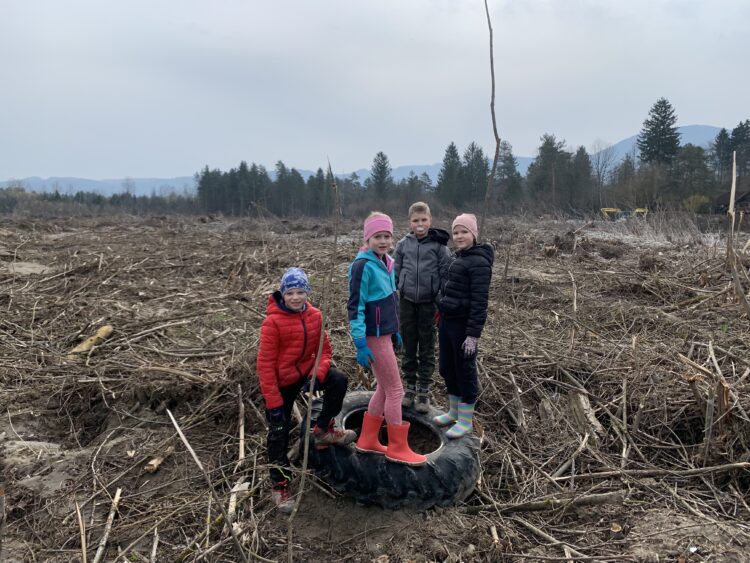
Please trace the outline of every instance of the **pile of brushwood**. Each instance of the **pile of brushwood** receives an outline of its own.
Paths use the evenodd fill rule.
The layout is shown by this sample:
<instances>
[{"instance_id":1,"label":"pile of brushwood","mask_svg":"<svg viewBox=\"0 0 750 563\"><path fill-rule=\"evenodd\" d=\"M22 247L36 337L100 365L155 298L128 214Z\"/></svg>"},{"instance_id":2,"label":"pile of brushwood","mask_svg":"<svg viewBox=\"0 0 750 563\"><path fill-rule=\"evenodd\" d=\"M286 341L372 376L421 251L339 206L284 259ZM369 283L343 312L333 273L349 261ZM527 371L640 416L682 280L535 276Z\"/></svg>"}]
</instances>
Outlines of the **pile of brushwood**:
<instances>
[{"instance_id":1,"label":"pile of brushwood","mask_svg":"<svg viewBox=\"0 0 750 563\"><path fill-rule=\"evenodd\" d=\"M309 474L293 524L269 503L264 441L267 428L253 363L267 298L286 266L301 266L309 272L317 304L332 268L328 313L335 363L350 375L350 389L371 388L372 382L356 366L346 324L346 269L359 244L358 223L347 221L335 249L332 224L255 219L153 217L40 221L10 217L0 223L0 449L3 561L38 561L92 561L216 561L273 560L318 561L505 561L538 560L621 561L737 561L750 559L750 336L747 234L735 233L733 251L727 253L725 232L701 233L690 220L653 217L628 224L515 218L489 218L485 232L497 250L488 322L480 342L477 434L481 435L481 475L474 494L458 506L413 513L358 506ZM444 406L446 393L438 380L432 398Z\"/></svg>"}]
</instances>

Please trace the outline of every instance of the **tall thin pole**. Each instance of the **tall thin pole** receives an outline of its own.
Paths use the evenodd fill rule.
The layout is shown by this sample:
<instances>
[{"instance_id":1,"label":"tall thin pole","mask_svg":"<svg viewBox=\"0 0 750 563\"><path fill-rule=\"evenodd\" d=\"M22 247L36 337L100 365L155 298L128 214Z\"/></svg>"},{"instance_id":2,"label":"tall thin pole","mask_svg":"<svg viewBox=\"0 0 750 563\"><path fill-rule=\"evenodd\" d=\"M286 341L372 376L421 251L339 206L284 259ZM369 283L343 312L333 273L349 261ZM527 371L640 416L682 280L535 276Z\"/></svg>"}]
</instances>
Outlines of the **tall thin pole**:
<instances>
[{"instance_id":1,"label":"tall thin pole","mask_svg":"<svg viewBox=\"0 0 750 563\"><path fill-rule=\"evenodd\" d=\"M328 275L325 279L320 309L322 314L321 329L316 358L312 371L307 406L307 410L302 438L304 446L302 468L298 495L296 497L294 507L288 521L287 537L288 547L288 563L293 563L293 522L297 515L304 491L307 473L309 451L312 405L313 397L317 378L316 374L321 358L324 341L329 305L330 291L333 281L333 275L337 257L339 222L341 215L341 208L339 194L336 179L332 172L330 160L328 160L328 171L331 178L331 186L334 198L334 232L333 247L329 263Z\"/></svg>"},{"instance_id":2,"label":"tall thin pole","mask_svg":"<svg viewBox=\"0 0 750 563\"><path fill-rule=\"evenodd\" d=\"M494 64L493 41L493 30L487 2L487 0L484 0L485 9L489 31L490 57L491 87L491 101L490 105L494 138L496 143L491 173L490 173L484 201L484 205L480 220L479 231L482 232L484 227L486 216L490 205L492 188L497 168L499 157L501 141L497 128L497 124L495 110L495 79Z\"/></svg>"}]
</instances>

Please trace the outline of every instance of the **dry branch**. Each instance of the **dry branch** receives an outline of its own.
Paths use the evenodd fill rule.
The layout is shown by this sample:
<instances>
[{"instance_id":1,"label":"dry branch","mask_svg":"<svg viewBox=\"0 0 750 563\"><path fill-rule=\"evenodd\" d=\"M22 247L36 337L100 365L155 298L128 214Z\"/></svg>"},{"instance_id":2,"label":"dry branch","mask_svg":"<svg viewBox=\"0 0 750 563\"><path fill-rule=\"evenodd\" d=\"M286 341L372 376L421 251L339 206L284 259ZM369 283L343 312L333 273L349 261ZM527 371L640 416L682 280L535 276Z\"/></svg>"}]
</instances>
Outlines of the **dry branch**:
<instances>
[{"instance_id":1,"label":"dry branch","mask_svg":"<svg viewBox=\"0 0 750 563\"><path fill-rule=\"evenodd\" d=\"M658 477L667 477L680 478L701 476L718 473L724 473L739 470L750 470L750 462L738 462L729 464L684 470L651 469L641 470L636 470L620 469L620 470L581 474L577 475L577 479L603 479L617 477L633 477L637 478ZM562 476L554 479L560 481L570 479L570 476Z\"/></svg>"},{"instance_id":2,"label":"dry branch","mask_svg":"<svg viewBox=\"0 0 750 563\"><path fill-rule=\"evenodd\" d=\"M112 334L114 328L110 325L104 325L98 329L96 333L82 342L71 350L68 355L68 359L74 359L78 354L82 354L91 350L96 346L100 345L103 342Z\"/></svg>"},{"instance_id":3,"label":"dry branch","mask_svg":"<svg viewBox=\"0 0 750 563\"><path fill-rule=\"evenodd\" d=\"M109 514L108 515L103 533L99 543L98 548L92 563L99 563L105 555L106 547L107 543L112 527L119 503L122 489L118 488L113 499Z\"/></svg>"},{"instance_id":4,"label":"dry branch","mask_svg":"<svg viewBox=\"0 0 750 563\"><path fill-rule=\"evenodd\" d=\"M236 550L242 561L248 562L244 549L232 526L232 522L217 495L211 481L210 477L192 448L172 413L167 408L167 412L180 438L203 475L210 492L216 502L219 506L225 519L228 524L230 532L235 543Z\"/></svg>"},{"instance_id":5,"label":"dry branch","mask_svg":"<svg viewBox=\"0 0 750 563\"><path fill-rule=\"evenodd\" d=\"M77 502L75 502L75 507L80 536L81 551L82 563L87 563L87 555L86 532L85 523L84 523L80 508Z\"/></svg>"},{"instance_id":6,"label":"dry branch","mask_svg":"<svg viewBox=\"0 0 750 563\"><path fill-rule=\"evenodd\" d=\"M501 503L493 502L492 504L475 506L464 509L466 513L473 514L490 510L500 513L547 511L582 506L596 506L622 503L628 493L624 489L605 493L584 494L583 496L557 497L551 497L518 503Z\"/></svg>"},{"instance_id":7,"label":"dry branch","mask_svg":"<svg viewBox=\"0 0 750 563\"><path fill-rule=\"evenodd\" d=\"M5 502L5 486L0 484L0 561L2 557L3 545L3 540L5 532L6 513Z\"/></svg>"},{"instance_id":8,"label":"dry branch","mask_svg":"<svg viewBox=\"0 0 750 563\"><path fill-rule=\"evenodd\" d=\"M577 391L568 391L568 397L573 418L572 419L580 434L591 436L594 443L598 442L598 438L605 435L606 433L603 427L596 417L587 396Z\"/></svg>"},{"instance_id":9,"label":"dry branch","mask_svg":"<svg viewBox=\"0 0 750 563\"><path fill-rule=\"evenodd\" d=\"M160 465L174 453L174 447L170 445L165 450L162 454L154 457L145 465L144 470L148 473L155 473L159 469Z\"/></svg>"}]
</instances>

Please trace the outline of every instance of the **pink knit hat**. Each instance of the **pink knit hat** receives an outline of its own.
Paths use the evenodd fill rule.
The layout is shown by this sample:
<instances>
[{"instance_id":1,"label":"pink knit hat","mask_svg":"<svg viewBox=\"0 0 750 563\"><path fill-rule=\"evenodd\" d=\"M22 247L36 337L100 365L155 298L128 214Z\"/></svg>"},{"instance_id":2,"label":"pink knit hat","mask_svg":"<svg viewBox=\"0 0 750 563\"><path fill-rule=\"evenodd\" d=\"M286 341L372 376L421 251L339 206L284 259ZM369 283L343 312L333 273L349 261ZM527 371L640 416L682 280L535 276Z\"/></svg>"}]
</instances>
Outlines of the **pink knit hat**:
<instances>
[{"instance_id":1,"label":"pink knit hat","mask_svg":"<svg viewBox=\"0 0 750 563\"><path fill-rule=\"evenodd\" d=\"M474 214L464 213L455 218L452 224L452 229L459 225L465 227L474 237L475 241L478 240L478 234L479 234L476 216Z\"/></svg>"},{"instance_id":2,"label":"pink knit hat","mask_svg":"<svg viewBox=\"0 0 750 563\"><path fill-rule=\"evenodd\" d=\"M368 217L364 222L363 236L365 243L374 235L379 232L387 232L393 235L393 223L390 217L382 213L378 213Z\"/></svg>"}]
</instances>

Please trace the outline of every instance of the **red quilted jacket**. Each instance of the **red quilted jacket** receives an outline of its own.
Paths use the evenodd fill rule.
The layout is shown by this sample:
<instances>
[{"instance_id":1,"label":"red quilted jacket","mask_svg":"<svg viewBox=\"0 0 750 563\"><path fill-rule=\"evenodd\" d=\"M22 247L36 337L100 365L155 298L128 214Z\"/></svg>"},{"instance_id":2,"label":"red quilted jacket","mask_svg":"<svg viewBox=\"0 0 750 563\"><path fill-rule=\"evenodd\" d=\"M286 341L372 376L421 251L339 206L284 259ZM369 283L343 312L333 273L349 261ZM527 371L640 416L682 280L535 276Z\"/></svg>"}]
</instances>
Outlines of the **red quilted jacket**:
<instances>
[{"instance_id":1,"label":"red quilted jacket","mask_svg":"<svg viewBox=\"0 0 750 563\"><path fill-rule=\"evenodd\" d=\"M322 324L322 313L309 303L303 312L289 312L282 310L277 301L281 296L278 291L269 297L267 306L266 317L262 323L257 361L257 371L261 390L268 410L284 405L279 388L289 386L310 375L315 363ZM331 365L332 351L328 335L325 333L321 359L318 366L317 377L321 384L325 379Z\"/></svg>"}]
</instances>

